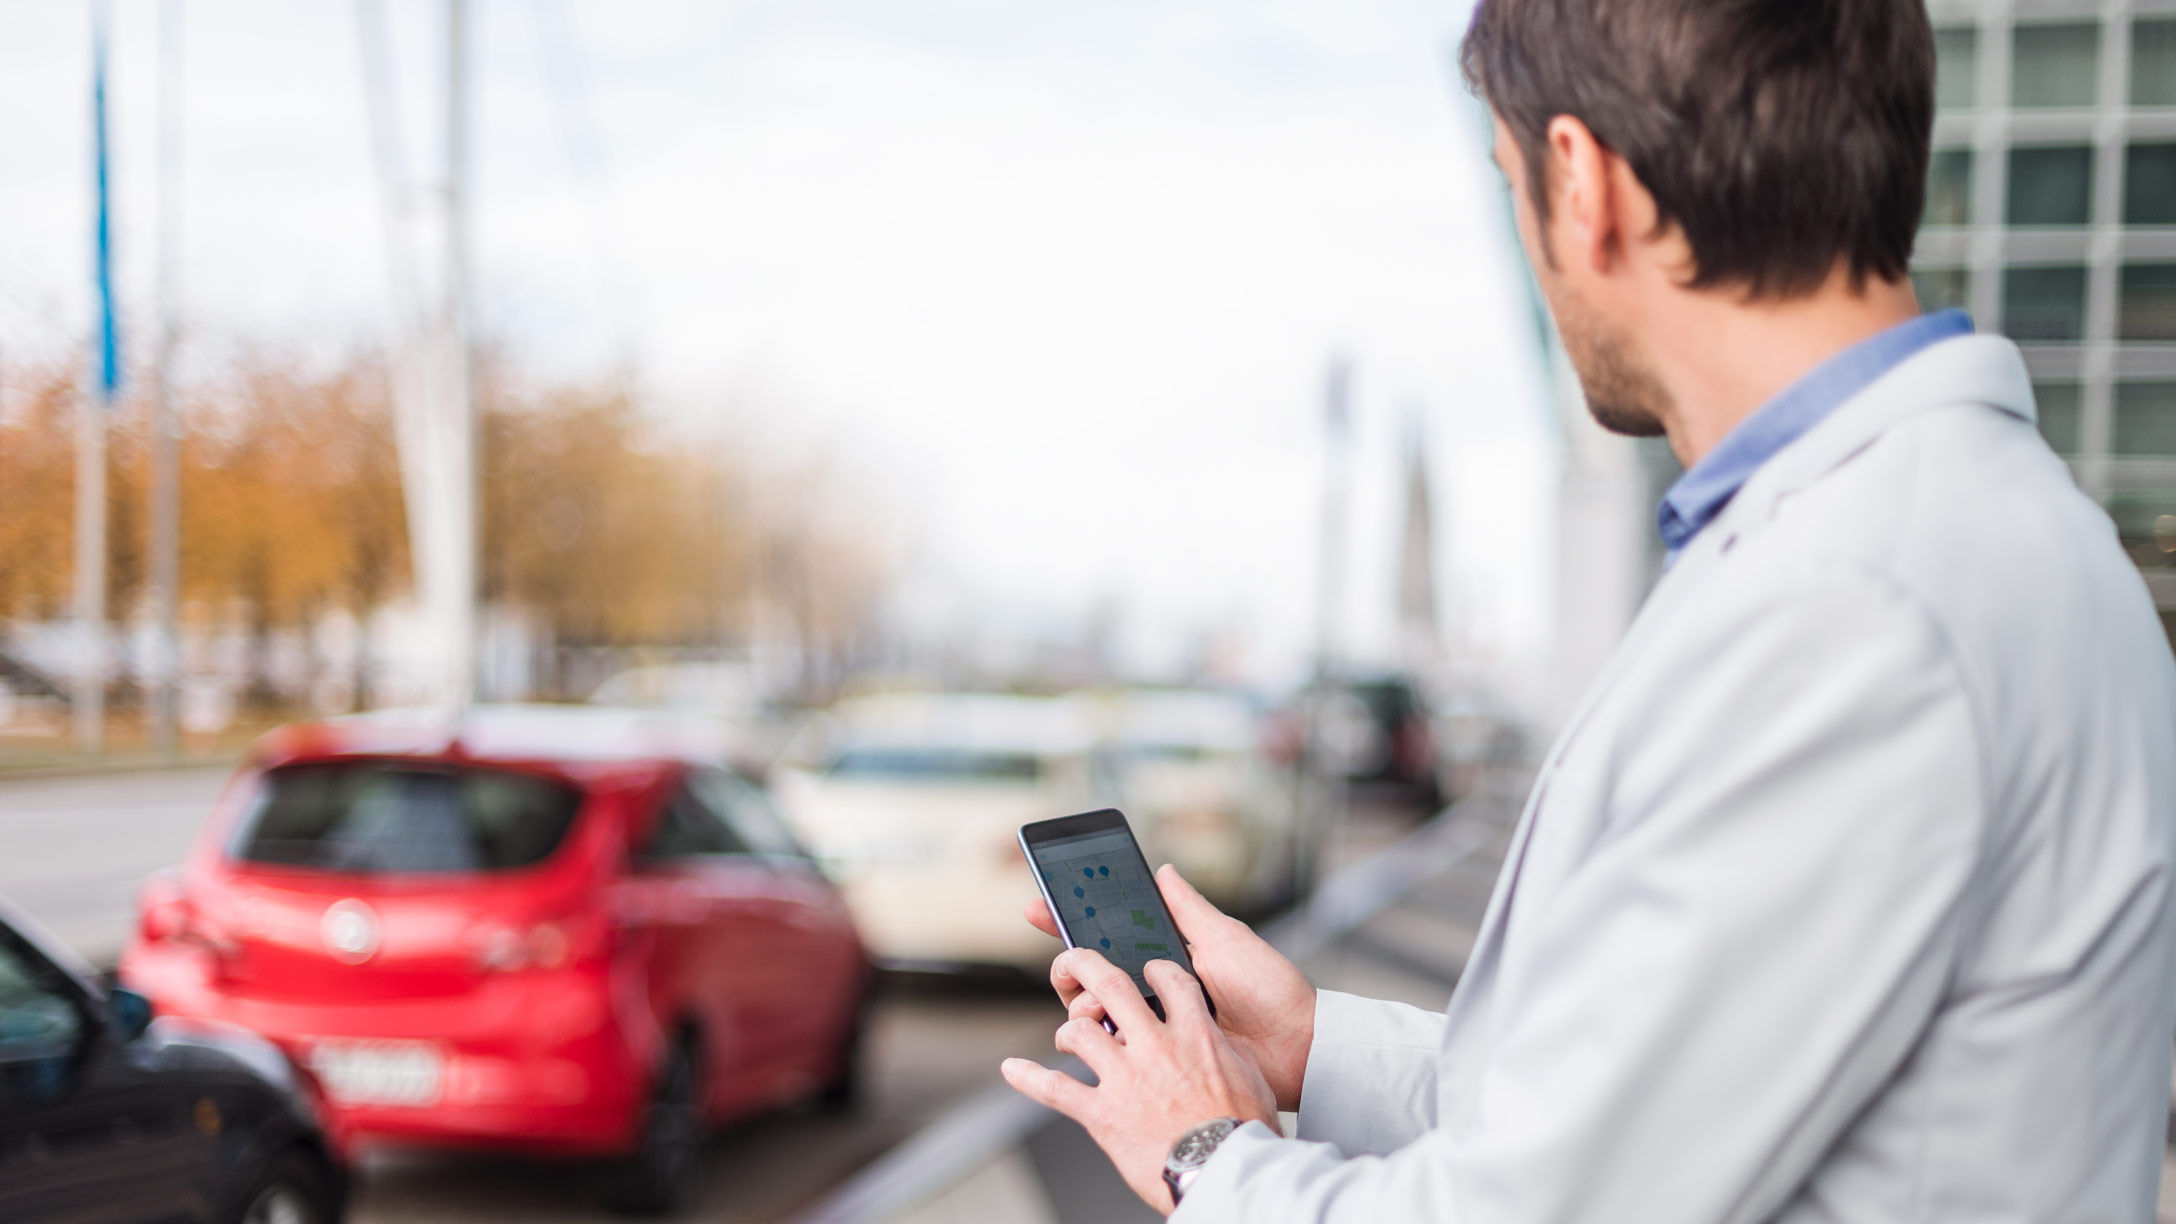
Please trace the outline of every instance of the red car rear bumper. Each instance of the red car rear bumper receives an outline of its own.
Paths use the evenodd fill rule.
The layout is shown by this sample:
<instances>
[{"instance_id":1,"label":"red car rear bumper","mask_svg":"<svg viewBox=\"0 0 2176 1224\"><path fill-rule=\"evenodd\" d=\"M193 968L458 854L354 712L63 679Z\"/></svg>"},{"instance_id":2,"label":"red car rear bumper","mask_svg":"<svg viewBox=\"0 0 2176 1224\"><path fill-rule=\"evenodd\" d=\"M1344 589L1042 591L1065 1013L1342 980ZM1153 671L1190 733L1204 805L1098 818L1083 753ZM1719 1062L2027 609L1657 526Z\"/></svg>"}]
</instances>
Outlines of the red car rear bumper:
<instances>
[{"instance_id":1,"label":"red car rear bumper","mask_svg":"<svg viewBox=\"0 0 2176 1224\"><path fill-rule=\"evenodd\" d=\"M328 1090L325 1104L346 1134L358 1139L489 1147L568 1154L609 1154L631 1148L659 1037L644 1028L648 1009L614 1006L614 984L606 972L592 968L510 973L487 979L474 991L451 997L304 1002L226 991L216 979L208 952L184 941L131 945L121 961L122 978L152 999L159 1014L199 1017L241 1025L274 1041L301 1067L312 1068L323 1046L340 1043L401 1043L396 1048L430 1047L439 1055L441 1071L434 1088L401 1105L344 1102Z\"/></svg>"}]
</instances>

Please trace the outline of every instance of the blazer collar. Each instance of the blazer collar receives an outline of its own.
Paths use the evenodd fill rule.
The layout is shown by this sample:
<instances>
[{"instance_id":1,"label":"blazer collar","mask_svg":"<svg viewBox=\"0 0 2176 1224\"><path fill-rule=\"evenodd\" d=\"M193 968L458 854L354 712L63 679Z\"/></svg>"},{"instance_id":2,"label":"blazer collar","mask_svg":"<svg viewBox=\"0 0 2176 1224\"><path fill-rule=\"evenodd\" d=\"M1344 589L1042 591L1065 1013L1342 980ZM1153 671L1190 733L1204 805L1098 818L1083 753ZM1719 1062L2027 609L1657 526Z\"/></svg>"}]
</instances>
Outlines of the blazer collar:
<instances>
[{"instance_id":1,"label":"blazer collar","mask_svg":"<svg viewBox=\"0 0 2176 1224\"><path fill-rule=\"evenodd\" d=\"M1779 502L1829 474L1892 427L1924 411L1965 404L1983 405L2033 423L2036 416L2030 378L2019 348L2006 337L1973 334L1936 343L1903 362L1857 394L1825 420L1778 453L1751 478L1741 492L1694 545L1694 551L1718 550L1734 533L1752 529L1768 521Z\"/></svg>"}]
</instances>

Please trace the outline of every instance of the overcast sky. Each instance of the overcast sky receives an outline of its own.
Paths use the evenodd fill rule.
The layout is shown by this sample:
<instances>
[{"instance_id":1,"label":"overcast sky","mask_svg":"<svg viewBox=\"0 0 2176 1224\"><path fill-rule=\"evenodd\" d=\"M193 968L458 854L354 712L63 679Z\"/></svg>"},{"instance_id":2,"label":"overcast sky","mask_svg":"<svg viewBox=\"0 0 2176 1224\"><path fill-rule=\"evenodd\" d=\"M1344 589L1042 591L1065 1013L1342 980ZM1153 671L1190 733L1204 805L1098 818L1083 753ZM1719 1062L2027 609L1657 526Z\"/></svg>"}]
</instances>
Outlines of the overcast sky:
<instances>
[{"instance_id":1,"label":"overcast sky","mask_svg":"<svg viewBox=\"0 0 2176 1224\"><path fill-rule=\"evenodd\" d=\"M1322 462L1320 388L1331 351L1357 361L1358 475L1345 629L1358 654L1388 648L1398 444L1419 429L1434 448L1447 627L1519 657L1543 644L1555 456L1533 331L1482 117L1449 68L1468 5L1460 0L1107 0L1084 6L993 0L569 1L560 37L549 0L477 0L475 223L480 325L541 366L579 375L628 354L667 410L692 417L760 410L767 443L833 451L866 510L900 540L916 616L1051 625L1103 605L1144 658L1201 629L1239 628L1265 676L1289 667L1311 638ZM330 344L384 330L388 295L354 6L341 0L186 0L181 301L199 332ZM33 350L79 337L89 317L88 8L17 0L0 22L0 346ZM113 79L121 293L133 311L149 303L157 0L117 0ZM391 0L409 156L420 174L434 164L438 4Z\"/></svg>"}]
</instances>

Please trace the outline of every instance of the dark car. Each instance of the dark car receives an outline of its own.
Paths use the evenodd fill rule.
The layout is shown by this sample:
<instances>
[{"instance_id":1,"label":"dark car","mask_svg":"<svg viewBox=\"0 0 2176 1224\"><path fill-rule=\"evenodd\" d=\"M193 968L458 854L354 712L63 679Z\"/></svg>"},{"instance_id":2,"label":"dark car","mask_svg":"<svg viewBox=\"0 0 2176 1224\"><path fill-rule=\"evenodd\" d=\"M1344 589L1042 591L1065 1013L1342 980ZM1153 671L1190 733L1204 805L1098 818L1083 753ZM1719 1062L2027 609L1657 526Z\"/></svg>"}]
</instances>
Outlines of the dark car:
<instances>
[{"instance_id":1,"label":"dark car","mask_svg":"<svg viewBox=\"0 0 2176 1224\"><path fill-rule=\"evenodd\" d=\"M276 1047L237 1027L152 1017L147 999L126 989L101 987L80 962L0 901L0 1220L12 1224L337 1224L343 1215L348 1181L337 1144L320 1129L312 1092Z\"/></svg>"},{"instance_id":2,"label":"dark car","mask_svg":"<svg viewBox=\"0 0 2176 1224\"><path fill-rule=\"evenodd\" d=\"M1427 699L1417 679L1395 673L1357 676L1313 685L1302 693L1296 710L1300 725L1309 727L1343 779L1362 794L1406 805L1419 812L1433 814L1447 798L1439 775L1440 763Z\"/></svg>"}]
</instances>

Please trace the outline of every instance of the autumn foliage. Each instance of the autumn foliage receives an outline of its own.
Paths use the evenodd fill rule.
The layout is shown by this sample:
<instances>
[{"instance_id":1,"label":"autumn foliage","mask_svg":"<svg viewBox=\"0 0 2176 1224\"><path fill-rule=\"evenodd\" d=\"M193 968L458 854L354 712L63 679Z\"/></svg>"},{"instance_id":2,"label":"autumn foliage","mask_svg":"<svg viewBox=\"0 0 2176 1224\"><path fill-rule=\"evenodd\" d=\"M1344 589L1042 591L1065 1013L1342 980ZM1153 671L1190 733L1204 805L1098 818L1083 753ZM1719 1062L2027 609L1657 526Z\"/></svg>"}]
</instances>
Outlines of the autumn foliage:
<instances>
[{"instance_id":1,"label":"autumn foliage","mask_svg":"<svg viewBox=\"0 0 2176 1224\"><path fill-rule=\"evenodd\" d=\"M569 651L643 647L730 649L746 645L757 620L783 618L799 646L818 655L846 652L863 633L884 571L880 556L825 503L824 484L717 431L647 412L616 382L544 383L521 378L507 361L487 361L478 378L482 452L483 600L540 626L539 696L574 696L559 659ZM183 423L181 564L184 635L221 633L263 643L282 632L308 634L329 615L343 613L362 623L411 594L407 531L384 360L371 352L328 363L259 350L239 357L176 396ZM19 625L66 618L70 600L76 411L80 365L60 360L0 369L0 618ZM117 623L145 616L149 436L143 404L130 400L110 419L109 606ZM245 685L259 700L278 701L259 670Z\"/></svg>"}]
</instances>

